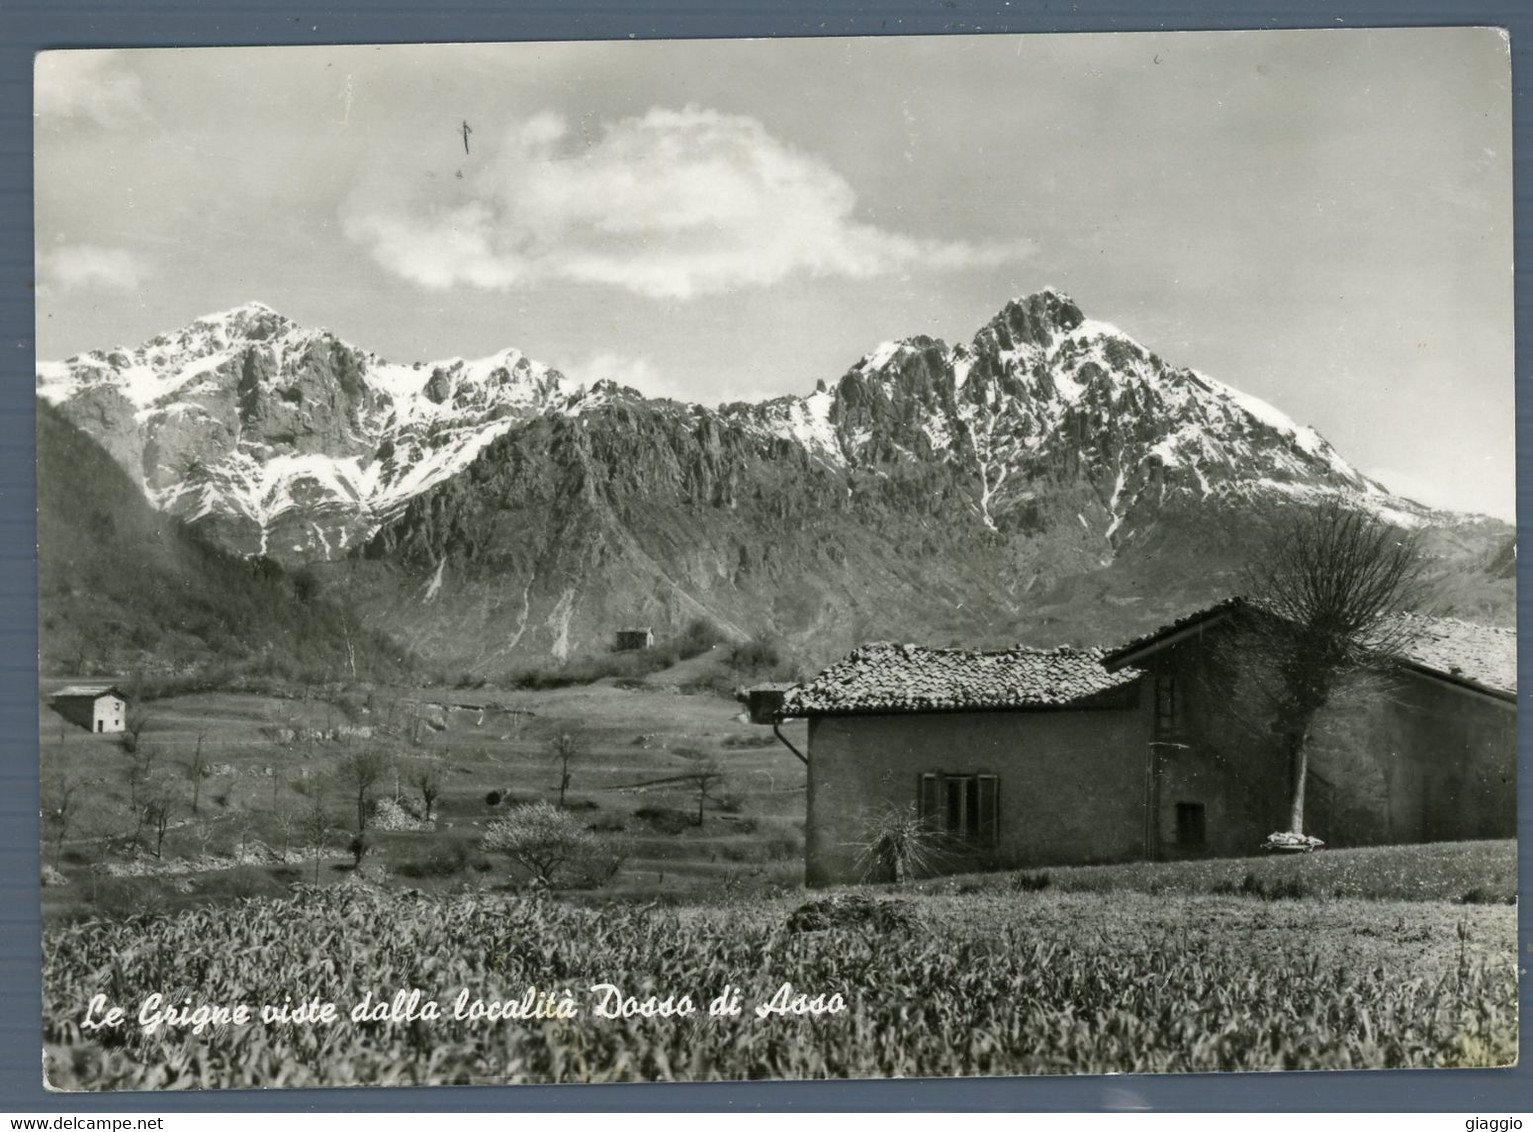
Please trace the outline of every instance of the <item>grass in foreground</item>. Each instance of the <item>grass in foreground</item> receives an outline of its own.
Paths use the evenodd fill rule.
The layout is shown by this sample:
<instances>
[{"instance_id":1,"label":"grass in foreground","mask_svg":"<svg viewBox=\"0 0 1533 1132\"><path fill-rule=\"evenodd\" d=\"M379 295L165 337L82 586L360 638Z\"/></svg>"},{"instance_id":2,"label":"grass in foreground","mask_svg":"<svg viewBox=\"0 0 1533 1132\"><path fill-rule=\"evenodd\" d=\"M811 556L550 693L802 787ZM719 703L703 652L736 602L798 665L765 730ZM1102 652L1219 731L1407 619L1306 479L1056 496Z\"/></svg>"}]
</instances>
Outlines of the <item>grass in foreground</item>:
<instances>
[{"instance_id":1,"label":"grass in foreground","mask_svg":"<svg viewBox=\"0 0 1533 1132\"><path fill-rule=\"evenodd\" d=\"M1516 841L1499 841L1451 842L1329 850L1297 855L1267 854L1253 857L1062 867L929 880L919 886L922 891L996 892L1042 890L1106 893L1136 892L1154 895L1232 895L1274 899L1315 899L1435 901L1469 904L1512 904L1517 890Z\"/></svg>"},{"instance_id":2,"label":"grass in foreground","mask_svg":"<svg viewBox=\"0 0 1533 1132\"><path fill-rule=\"evenodd\" d=\"M1339 900L1261 903L1239 898L1048 892L895 897L899 912L802 932L789 925L794 902L588 909L549 901L497 896L413 897L347 885L227 908L66 928L45 937L45 1038L51 1084L72 1089L838 1077L1346 1068L1504 1064L1516 1058L1515 912L1511 907ZM461 988L473 999L520 998L527 988L571 989L582 1013L566 1021L351 1023L347 1009L370 991L374 1002L413 987L448 1007ZM331 1025L140 1033L133 1016L144 996L158 992L175 1001L265 1003L317 994L338 1004L342 1019ZM606 981L638 996L691 994L700 1013L689 1018L593 1018L588 988ZM785 982L807 995L843 995L847 1010L833 1016L756 1018L752 1009ZM80 1016L95 993L129 1009L128 1023L102 1040L81 1030ZM743 991L740 1018L708 1019L707 1004L729 982Z\"/></svg>"}]
</instances>

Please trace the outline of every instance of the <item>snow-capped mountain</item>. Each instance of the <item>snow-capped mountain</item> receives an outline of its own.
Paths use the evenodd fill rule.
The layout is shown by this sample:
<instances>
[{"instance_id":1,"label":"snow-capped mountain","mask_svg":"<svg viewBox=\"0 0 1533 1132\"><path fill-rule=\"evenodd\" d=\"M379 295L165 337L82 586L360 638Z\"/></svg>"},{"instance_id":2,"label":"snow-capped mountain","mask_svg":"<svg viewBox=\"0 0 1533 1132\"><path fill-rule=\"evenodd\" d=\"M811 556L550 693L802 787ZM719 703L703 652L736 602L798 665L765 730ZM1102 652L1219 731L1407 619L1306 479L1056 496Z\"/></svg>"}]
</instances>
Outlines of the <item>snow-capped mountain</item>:
<instances>
[{"instance_id":1,"label":"snow-capped mountain","mask_svg":"<svg viewBox=\"0 0 1533 1132\"><path fill-rule=\"evenodd\" d=\"M141 483L150 501L241 552L290 559L330 559L371 533L418 493L465 469L486 444L519 422L580 395L579 387L511 348L486 358L400 365L346 344L324 330L304 329L259 302L199 318L183 330L156 336L137 348L99 351L38 367L38 394L102 442Z\"/></svg>"},{"instance_id":2,"label":"snow-capped mountain","mask_svg":"<svg viewBox=\"0 0 1533 1132\"><path fill-rule=\"evenodd\" d=\"M1495 520L1433 511L1393 495L1352 466L1310 427L1197 371L1173 366L1110 325L1087 318L1067 296L1048 289L1009 303L967 343L952 345L921 336L881 346L808 395L710 407L655 399L606 382L585 390L512 349L482 360L397 365L251 303L138 346L40 366L39 394L129 470L152 502L229 550L342 570L362 609L415 649L489 672L524 654L562 657L604 644L616 622L678 627L700 615L738 634L780 633L822 657L868 639L1104 644L1236 584L1236 570L1281 510L1337 493L1402 525L1427 527L1444 574L1464 578L1453 613L1509 609L1510 575L1480 568L1505 556L1513 531Z\"/></svg>"},{"instance_id":3,"label":"snow-capped mountain","mask_svg":"<svg viewBox=\"0 0 1533 1132\"><path fill-rule=\"evenodd\" d=\"M1397 497L1350 465L1312 428L1299 425L1270 404L1191 369L1174 367L1111 324L1086 318L1069 298L1050 288L1010 303L967 344L950 346L924 336L885 344L860 359L833 389L733 410L739 420L757 420L776 435L791 439L836 465L874 464L905 459L954 463L971 471L975 489L973 511L993 531L999 518L1026 508L1039 492L1039 477L1082 476L1096 487L1100 505L1081 521L1098 527L1111 548L1133 535L1135 517L1145 518L1173 495L1196 501L1276 494L1300 498L1343 492L1403 525L1418 525L1431 512Z\"/></svg>"}]
</instances>

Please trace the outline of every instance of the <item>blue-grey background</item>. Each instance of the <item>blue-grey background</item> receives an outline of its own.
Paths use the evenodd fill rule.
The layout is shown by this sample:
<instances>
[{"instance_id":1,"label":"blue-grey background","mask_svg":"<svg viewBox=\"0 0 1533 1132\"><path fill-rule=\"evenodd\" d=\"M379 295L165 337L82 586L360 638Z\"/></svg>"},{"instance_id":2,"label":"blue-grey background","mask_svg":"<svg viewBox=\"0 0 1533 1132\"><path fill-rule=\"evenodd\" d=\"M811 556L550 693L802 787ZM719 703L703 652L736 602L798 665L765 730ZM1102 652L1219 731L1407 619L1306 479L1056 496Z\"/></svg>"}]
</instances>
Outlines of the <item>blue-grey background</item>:
<instances>
[{"instance_id":1,"label":"blue-grey background","mask_svg":"<svg viewBox=\"0 0 1533 1132\"><path fill-rule=\"evenodd\" d=\"M45 48L514 40L1221 29L1277 27L1496 25L1512 32L1515 171L1526 173L1527 113L1521 102L1524 36L1533 36L1533 15L1513 3L1125 3L1025 3L1020 0L769 4L762 0L687 4L555 3L358 4L315 6L268 2L256 7L231 3L48 4L29 0L0 7L0 365L0 717L0 1069L0 1111L400 1110L857 1109L1371 1109L1486 1113L1533 1110L1533 1070L1235 1075L600 1086L536 1086L151 1094L48 1095L41 1089L38 916L36 651L33 421L32 54ZM1517 263L1522 265L1528 215L1522 176L1516 177ZM1519 735L1522 814L1530 780L1526 735ZM1527 397L1518 396L1518 452L1528 443ZM1518 285L1519 340L1531 324ZM1525 461L1519 459L1519 520L1523 513ZM1524 863L1533 844L1522 840Z\"/></svg>"}]
</instances>

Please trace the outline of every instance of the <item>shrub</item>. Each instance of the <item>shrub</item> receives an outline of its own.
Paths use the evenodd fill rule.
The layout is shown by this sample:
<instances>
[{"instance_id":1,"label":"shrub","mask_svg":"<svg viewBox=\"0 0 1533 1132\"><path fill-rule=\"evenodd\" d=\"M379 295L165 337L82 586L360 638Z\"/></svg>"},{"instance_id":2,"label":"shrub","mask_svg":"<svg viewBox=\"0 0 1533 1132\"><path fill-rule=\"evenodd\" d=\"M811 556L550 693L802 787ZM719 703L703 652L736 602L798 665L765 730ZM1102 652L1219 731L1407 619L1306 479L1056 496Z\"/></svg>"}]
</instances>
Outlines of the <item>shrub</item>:
<instances>
[{"instance_id":1,"label":"shrub","mask_svg":"<svg viewBox=\"0 0 1533 1132\"><path fill-rule=\"evenodd\" d=\"M600 841L573 816L545 801L538 801L492 823L480 843L485 851L503 853L517 866L541 882L551 885L576 875L600 854Z\"/></svg>"},{"instance_id":2,"label":"shrub","mask_svg":"<svg viewBox=\"0 0 1533 1132\"><path fill-rule=\"evenodd\" d=\"M871 821L865 831L857 862L860 873L869 881L898 883L933 872L937 863L936 836L920 818L914 806L901 807L891 806Z\"/></svg>"},{"instance_id":3,"label":"shrub","mask_svg":"<svg viewBox=\"0 0 1533 1132\"><path fill-rule=\"evenodd\" d=\"M464 841L454 841L446 845L436 847L426 857L402 863L395 869L400 875L414 879L450 877L461 873L469 866L469 847Z\"/></svg>"},{"instance_id":4,"label":"shrub","mask_svg":"<svg viewBox=\"0 0 1533 1132\"><path fill-rule=\"evenodd\" d=\"M765 849L767 860L778 861L790 860L800 855L802 851L802 845L795 839L788 836L781 836L772 838L766 842Z\"/></svg>"},{"instance_id":5,"label":"shrub","mask_svg":"<svg viewBox=\"0 0 1533 1132\"><path fill-rule=\"evenodd\" d=\"M484 800L487 806L494 807L498 807L501 803L504 796L500 790L490 790L485 796Z\"/></svg>"},{"instance_id":6,"label":"shrub","mask_svg":"<svg viewBox=\"0 0 1533 1132\"><path fill-rule=\"evenodd\" d=\"M1305 899L1315 894L1304 880L1296 877L1264 879L1252 871L1247 871L1239 882L1228 880L1218 882L1211 890L1214 894L1252 896L1262 900Z\"/></svg>"},{"instance_id":7,"label":"shrub","mask_svg":"<svg viewBox=\"0 0 1533 1132\"><path fill-rule=\"evenodd\" d=\"M1012 878L1011 885L1013 891L1018 893L1037 892L1049 888L1052 880L1047 872L1040 873L1019 873Z\"/></svg>"},{"instance_id":8,"label":"shrub","mask_svg":"<svg viewBox=\"0 0 1533 1132\"><path fill-rule=\"evenodd\" d=\"M789 932L805 932L838 929L860 929L882 934L910 931L916 926L916 918L908 903L896 900L878 900L858 894L844 894L809 902L798 907L786 918L785 927Z\"/></svg>"},{"instance_id":9,"label":"shrub","mask_svg":"<svg viewBox=\"0 0 1533 1132\"><path fill-rule=\"evenodd\" d=\"M348 851L353 856L354 864L354 869L360 869L363 858L374 848L375 842L373 836L365 830L354 835L348 844Z\"/></svg>"},{"instance_id":10,"label":"shrub","mask_svg":"<svg viewBox=\"0 0 1533 1132\"><path fill-rule=\"evenodd\" d=\"M746 672L769 671L779 668L783 662L781 646L776 639L765 635L759 635L735 647L730 657L730 667L737 672Z\"/></svg>"},{"instance_id":11,"label":"shrub","mask_svg":"<svg viewBox=\"0 0 1533 1132\"><path fill-rule=\"evenodd\" d=\"M675 808L656 806L645 806L636 810L634 816L649 823L658 832L673 835L679 834L694 825L691 815Z\"/></svg>"},{"instance_id":12,"label":"shrub","mask_svg":"<svg viewBox=\"0 0 1533 1132\"><path fill-rule=\"evenodd\" d=\"M371 825L378 830L394 832L410 832L434 829L434 823L416 817L403 806L392 798L385 797L378 800L375 805Z\"/></svg>"},{"instance_id":13,"label":"shrub","mask_svg":"<svg viewBox=\"0 0 1533 1132\"><path fill-rule=\"evenodd\" d=\"M1461 904L1516 904L1516 894L1499 892L1482 885L1478 885L1463 893L1457 901Z\"/></svg>"},{"instance_id":14,"label":"shrub","mask_svg":"<svg viewBox=\"0 0 1533 1132\"><path fill-rule=\"evenodd\" d=\"M721 745L725 748L761 748L770 747L776 744L777 740L772 735L749 734L745 735L730 735L722 740Z\"/></svg>"}]
</instances>

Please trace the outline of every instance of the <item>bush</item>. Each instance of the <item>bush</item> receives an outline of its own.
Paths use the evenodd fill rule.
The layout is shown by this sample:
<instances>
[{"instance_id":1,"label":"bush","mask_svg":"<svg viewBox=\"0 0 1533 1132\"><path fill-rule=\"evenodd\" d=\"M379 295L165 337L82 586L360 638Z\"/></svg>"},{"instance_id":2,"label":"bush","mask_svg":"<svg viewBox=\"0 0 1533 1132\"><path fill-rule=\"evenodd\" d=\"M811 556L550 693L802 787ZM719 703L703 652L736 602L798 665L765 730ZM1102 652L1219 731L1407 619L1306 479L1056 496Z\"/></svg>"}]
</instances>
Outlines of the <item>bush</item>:
<instances>
[{"instance_id":1,"label":"bush","mask_svg":"<svg viewBox=\"0 0 1533 1132\"><path fill-rule=\"evenodd\" d=\"M679 834L695 825L690 814L674 808L657 806L645 806L635 811L634 816L649 823L658 832L673 835Z\"/></svg>"},{"instance_id":2,"label":"bush","mask_svg":"<svg viewBox=\"0 0 1533 1132\"><path fill-rule=\"evenodd\" d=\"M552 885L578 875L601 855L601 842L573 816L545 801L538 801L490 824L480 844L485 851L503 853L516 866L540 882Z\"/></svg>"},{"instance_id":3,"label":"bush","mask_svg":"<svg viewBox=\"0 0 1533 1132\"><path fill-rule=\"evenodd\" d=\"M414 879L423 879L431 877L442 878L458 875L469 866L469 846L463 841L454 841L449 844L436 847L425 858L404 862L395 869L400 875Z\"/></svg>"},{"instance_id":4,"label":"bush","mask_svg":"<svg viewBox=\"0 0 1533 1132\"><path fill-rule=\"evenodd\" d=\"M1458 903L1479 905L1488 904L1517 904L1516 894L1499 892L1485 886L1481 885L1470 889L1459 897Z\"/></svg>"},{"instance_id":5,"label":"bush","mask_svg":"<svg viewBox=\"0 0 1533 1132\"><path fill-rule=\"evenodd\" d=\"M858 859L859 872L870 881L900 883L935 871L938 857L936 836L919 817L914 806L900 807L892 806L875 818L866 828Z\"/></svg>"},{"instance_id":6,"label":"bush","mask_svg":"<svg viewBox=\"0 0 1533 1132\"><path fill-rule=\"evenodd\" d=\"M374 848L375 842L372 834L366 831L362 831L353 836L348 844L348 851L354 858L354 869L360 869L363 858Z\"/></svg>"},{"instance_id":7,"label":"bush","mask_svg":"<svg viewBox=\"0 0 1533 1132\"><path fill-rule=\"evenodd\" d=\"M498 790L490 790L485 796L484 800L487 806L494 807L498 807L501 803L504 796L502 792Z\"/></svg>"},{"instance_id":8,"label":"bush","mask_svg":"<svg viewBox=\"0 0 1533 1132\"><path fill-rule=\"evenodd\" d=\"M644 677L672 666L681 660L700 655L724 639L712 624L703 619L695 619L678 636L647 649L608 653L578 658L557 666L524 669L509 676L508 681L514 687L532 690L543 690L589 684L605 678L615 678L615 686L631 689L644 687Z\"/></svg>"},{"instance_id":9,"label":"bush","mask_svg":"<svg viewBox=\"0 0 1533 1132\"><path fill-rule=\"evenodd\" d=\"M1018 893L1037 892L1047 889L1051 883L1050 875L1046 872L1039 873L1019 873L1012 878L1011 885L1013 891Z\"/></svg>"},{"instance_id":10,"label":"bush","mask_svg":"<svg viewBox=\"0 0 1533 1132\"><path fill-rule=\"evenodd\" d=\"M800 906L791 913L784 924L788 932L805 932L838 929L854 929L869 930L880 935L913 930L917 922L911 907L904 901L875 899L858 894L846 894L813 901Z\"/></svg>"},{"instance_id":11,"label":"bush","mask_svg":"<svg viewBox=\"0 0 1533 1132\"><path fill-rule=\"evenodd\" d=\"M748 734L746 735L731 735L722 740L721 746L725 748L762 748L774 746L778 742L772 735Z\"/></svg>"},{"instance_id":12,"label":"bush","mask_svg":"<svg viewBox=\"0 0 1533 1132\"><path fill-rule=\"evenodd\" d=\"M1269 901L1289 899L1304 899L1315 895L1303 879L1297 877L1265 879L1248 870L1240 881L1225 880L1214 885L1212 889L1213 894L1250 896Z\"/></svg>"}]
</instances>

